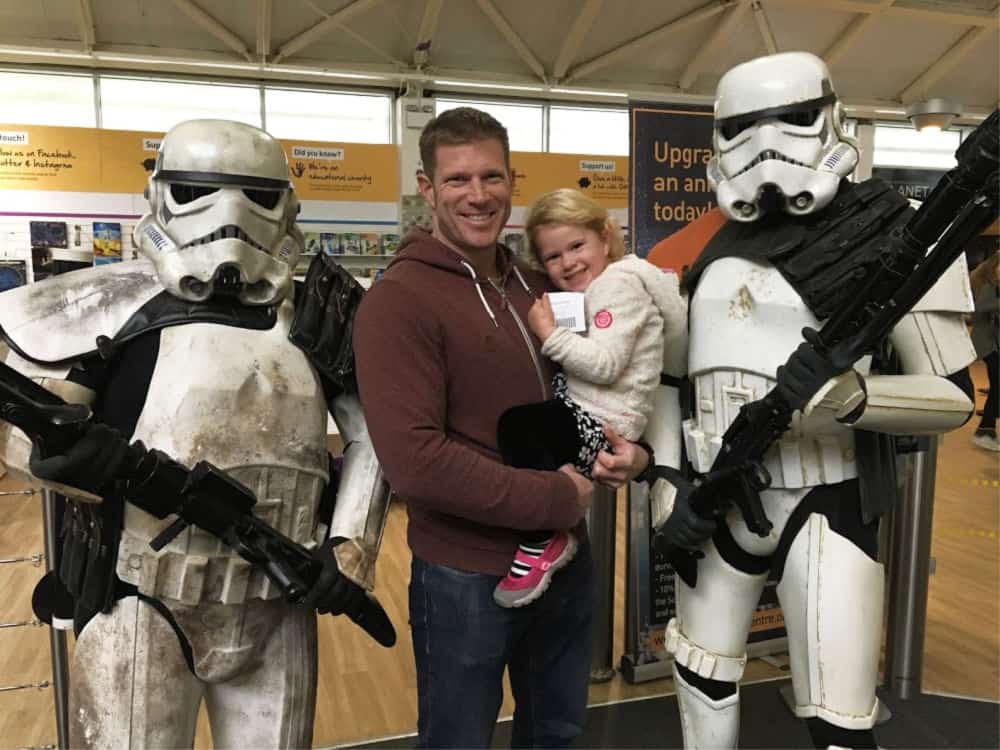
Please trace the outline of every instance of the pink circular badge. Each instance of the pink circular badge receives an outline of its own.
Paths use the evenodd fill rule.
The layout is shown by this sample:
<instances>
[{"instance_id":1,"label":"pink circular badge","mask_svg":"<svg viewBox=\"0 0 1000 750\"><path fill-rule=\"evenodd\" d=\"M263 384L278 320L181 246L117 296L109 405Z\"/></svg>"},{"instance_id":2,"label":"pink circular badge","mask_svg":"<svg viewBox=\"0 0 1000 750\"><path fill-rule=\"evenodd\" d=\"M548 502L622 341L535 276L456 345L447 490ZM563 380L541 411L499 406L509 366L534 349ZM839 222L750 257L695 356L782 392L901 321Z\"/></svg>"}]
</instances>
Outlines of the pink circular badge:
<instances>
[{"instance_id":1,"label":"pink circular badge","mask_svg":"<svg viewBox=\"0 0 1000 750\"><path fill-rule=\"evenodd\" d=\"M597 328L604 329L610 327L613 321L612 315L609 310L603 309L595 314L594 319L594 323Z\"/></svg>"}]
</instances>

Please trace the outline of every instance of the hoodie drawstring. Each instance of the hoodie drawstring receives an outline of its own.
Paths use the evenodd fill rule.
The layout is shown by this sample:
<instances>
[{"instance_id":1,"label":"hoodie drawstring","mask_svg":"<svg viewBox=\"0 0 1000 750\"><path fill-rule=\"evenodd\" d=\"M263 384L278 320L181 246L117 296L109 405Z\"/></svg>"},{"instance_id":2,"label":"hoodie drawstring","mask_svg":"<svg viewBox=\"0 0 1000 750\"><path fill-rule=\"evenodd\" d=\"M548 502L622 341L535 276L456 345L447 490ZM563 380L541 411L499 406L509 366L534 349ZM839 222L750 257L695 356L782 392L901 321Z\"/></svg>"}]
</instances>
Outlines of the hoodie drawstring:
<instances>
[{"instance_id":1,"label":"hoodie drawstring","mask_svg":"<svg viewBox=\"0 0 1000 750\"><path fill-rule=\"evenodd\" d=\"M483 306L490 318L496 328L500 327L497 320L484 295L481 288L481 281L477 275L474 268L467 262L462 259L461 263L469 272L474 282L476 290Z\"/></svg>"}]
</instances>

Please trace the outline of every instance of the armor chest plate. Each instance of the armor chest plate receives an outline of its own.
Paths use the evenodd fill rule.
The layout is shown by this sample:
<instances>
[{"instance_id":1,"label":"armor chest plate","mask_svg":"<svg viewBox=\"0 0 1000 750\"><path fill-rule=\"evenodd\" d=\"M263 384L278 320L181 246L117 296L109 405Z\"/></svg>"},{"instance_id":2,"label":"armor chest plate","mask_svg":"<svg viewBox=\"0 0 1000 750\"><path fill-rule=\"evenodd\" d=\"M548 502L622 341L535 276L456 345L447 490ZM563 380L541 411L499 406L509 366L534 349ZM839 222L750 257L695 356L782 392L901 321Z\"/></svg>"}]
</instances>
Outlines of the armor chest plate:
<instances>
[{"instance_id":1,"label":"armor chest plate","mask_svg":"<svg viewBox=\"0 0 1000 750\"><path fill-rule=\"evenodd\" d=\"M712 263L703 274L691 302L690 325L689 373L693 376L703 372L720 369L736 369L761 375L773 379L777 368L802 341L801 331L804 326L819 327L818 321L798 294L773 266L739 258L725 258Z\"/></svg>"},{"instance_id":2,"label":"armor chest plate","mask_svg":"<svg viewBox=\"0 0 1000 750\"><path fill-rule=\"evenodd\" d=\"M802 341L801 329L806 326L819 328L819 322L792 287L773 266L737 258L724 258L710 265L701 278L691 304L690 325L689 371L695 390L693 414L684 424L685 443L688 457L697 471L708 472L720 449L722 436L744 404L760 399L774 386L776 370ZM765 465L772 477L772 486L793 488L835 483L856 476L853 434L850 429L830 419L802 420L797 412L788 433L765 454Z\"/></svg>"},{"instance_id":3,"label":"armor chest plate","mask_svg":"<svg viewBox=\"0 0 1000 750\"><path fill-rule=\"evenodd\" d=\"M276 325L266 332L211 324L189 324L164 329L147 399L133 437L166 452L189 467L201 460L210 461L250 488L258 498L254 513L299 544L312 545L318 501L328 477L325 400L319 380L305 356L287 340L291 306L283 305ZM253 597L270 598L277 595L267 578L206 532L189 528L157 554L151 551L147 542L172 520L160 520L128 504L118 562L118 576L137 585L143 593L193 604L206 599L231 603Z\"/></svg>"}]
</instances>

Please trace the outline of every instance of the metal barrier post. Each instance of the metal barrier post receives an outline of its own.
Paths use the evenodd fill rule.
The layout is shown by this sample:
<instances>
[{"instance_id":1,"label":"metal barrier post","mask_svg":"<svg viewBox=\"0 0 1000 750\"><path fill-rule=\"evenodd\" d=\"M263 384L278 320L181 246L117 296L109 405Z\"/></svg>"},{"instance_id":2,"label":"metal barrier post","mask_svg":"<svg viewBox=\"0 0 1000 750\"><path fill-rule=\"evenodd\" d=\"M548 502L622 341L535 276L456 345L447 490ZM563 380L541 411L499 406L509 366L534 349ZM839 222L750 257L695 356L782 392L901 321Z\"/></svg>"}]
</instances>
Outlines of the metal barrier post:
<instances>
[{"instance_id":1,"label":"metal barrier post","mask_svg":"<svg viewBox=\"0 0 1000 750\"><path fill-rule=\"evenodd\" d=\"M53 696L59 748L65 749L69 747L68 718L68 665L66 632L50 626L50 644L53 680ZM42 500L46 570L50 571L58 567L58 550L56 520L56 497L54 493L45 489L42 493Z\"/></svg>"},{"instance_id":2,"label":"metal barrier post","mask_svg":"<svg viewBox=\"0 0 1000 750\"><path fill-rule=\"evenodd\" d=\"M885 686L898 698L908 700L920 694L921 686L931 543L938 437L920 438L921 450L905 456L908 465L902 492L891 517L887 640L885 652Z\"/></svg>"},{"instance_id":3,"label":"metal barrier post","mask_svg":"<svg viewBox=\"0 0 1000 750\"><path fill-rule=\"evenodd\" d=\"M592 504L589 513L589 535L591 540L596 597L594 620L593 647L590 676L591 682L604 682L610 680L615 672L613 665L613 639L616 529L617 517L617 491L595 483Z\"/></svg>"}]
</instances>

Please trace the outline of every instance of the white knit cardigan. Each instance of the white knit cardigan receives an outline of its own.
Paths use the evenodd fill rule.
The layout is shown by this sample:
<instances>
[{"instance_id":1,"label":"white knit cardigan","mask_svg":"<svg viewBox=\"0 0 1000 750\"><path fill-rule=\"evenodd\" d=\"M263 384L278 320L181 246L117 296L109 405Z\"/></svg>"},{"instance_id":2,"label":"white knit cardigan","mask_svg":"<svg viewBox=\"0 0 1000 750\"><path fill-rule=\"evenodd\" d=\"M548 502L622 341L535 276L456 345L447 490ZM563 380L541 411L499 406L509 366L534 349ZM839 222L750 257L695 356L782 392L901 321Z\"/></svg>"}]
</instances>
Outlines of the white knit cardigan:
<instances>
[{"instance_id":1,"label":"white knit cardigan","mask_svg":"<svg viewBox=\"0 0 1000 750\"><path fill-rule=\"evenodd\" d=\"M637 256L627 255L608 266L585 291L586 333L580 335L560 326L543 342L542 353L561 364L566 375L570 397L583 408L631 441L642 435L653 407L653 395L660 381L665 337L682 336L686 327L687 305L679 292L677 275L663 271Z\"/></svg>"}]
</instances>

